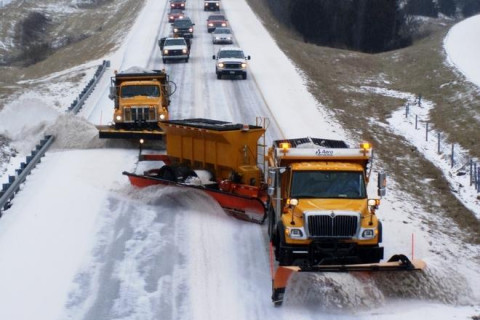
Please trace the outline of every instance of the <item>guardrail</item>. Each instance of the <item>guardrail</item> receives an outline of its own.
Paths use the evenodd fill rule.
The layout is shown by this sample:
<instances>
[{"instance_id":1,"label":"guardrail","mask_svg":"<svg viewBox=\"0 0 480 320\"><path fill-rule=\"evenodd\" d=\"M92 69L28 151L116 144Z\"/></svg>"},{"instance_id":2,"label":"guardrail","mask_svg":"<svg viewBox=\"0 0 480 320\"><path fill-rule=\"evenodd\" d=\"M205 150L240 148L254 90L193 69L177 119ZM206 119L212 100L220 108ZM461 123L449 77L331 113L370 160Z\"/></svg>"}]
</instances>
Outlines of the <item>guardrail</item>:
<instances>
[{"instance_id":1,"label":"guardrail","mask_svg":"<svg viewBox=\"0 0 480 320\"><path fill-rule=\"evenodd\" d=\"M26 157L26 161L21 163L20 168L16 170L16 175L12 176L8 176L8 183L4 183L0 191L0 218L4 211L11 207L11 201L19 190L21 185L33 169L39 162L55 139L55 136L48 135L50 136L45 136L31 153L31 155ZM80 94L77 99L74 100L66 112L70 112L77 114L82 107L84 103L93 90L107 68L110 67L110 61L104 60L102 64L97 69L92 79L87 84Z\"/></svg>"},{"instance_id":2,"label":"guardrail","mask_svg":"<svg viewBox=\"0 0 480 320\"><path fill-rule=\"evenodd\" d=\"M11 205L11 201L19 190L21 184L25 181L27 176L31 173L32 169L39 163L54 140L54 136L48 135L50 136L45 136L31 153L30 155L26 157L26 161L20 164L20 168L16 170L16 176L8 176L8 183L3 184L0 193L0 217L2 214L2 210L8 209Z\"/></svg>"},{"instance_id":3,"label":"guardrail","mask_svg":"<svg viewBox=\"0 0 480 320\"><path fill-rule=\"evenodd\" d=\"M84 103L91 93L107 68L110 67L110 61L104 60L102 64L98 67L96 73L95 71L94 77L90 80L82 91L77 99L75 99L67 110L67 112L71 112L77 114L82 107L83 107Z\"/></svg>"}]
</instances>

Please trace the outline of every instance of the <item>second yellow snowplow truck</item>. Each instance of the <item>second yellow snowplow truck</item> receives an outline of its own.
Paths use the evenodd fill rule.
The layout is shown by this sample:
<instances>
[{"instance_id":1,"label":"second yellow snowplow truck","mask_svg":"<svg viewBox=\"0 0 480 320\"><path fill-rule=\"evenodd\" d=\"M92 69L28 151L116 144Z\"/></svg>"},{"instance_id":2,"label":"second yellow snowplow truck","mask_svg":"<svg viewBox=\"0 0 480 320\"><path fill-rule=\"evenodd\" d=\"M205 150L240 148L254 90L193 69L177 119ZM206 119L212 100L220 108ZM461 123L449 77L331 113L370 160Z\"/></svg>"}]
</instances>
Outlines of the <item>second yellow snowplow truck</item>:
<instances>
[{"instance_id":1,"label":"second yellow snowplow truck","mask_svg":"<svg viewBox=\"0 0 480 320\"><path fill-rule=\"evenodd\" d=\"M163 133L158 124L159 121L168 120L168 107L170 103L170 99L171 91L169 78L165 71L157 70L152 71L134 70L119 73L115 72L115 74L111 79L111 84L109 98L114 101L114 106L113 121L111 125L105 126L98 126L100 138L141 139L141 138L154 139L161 139Z\"/></svg>"}]
</instances>

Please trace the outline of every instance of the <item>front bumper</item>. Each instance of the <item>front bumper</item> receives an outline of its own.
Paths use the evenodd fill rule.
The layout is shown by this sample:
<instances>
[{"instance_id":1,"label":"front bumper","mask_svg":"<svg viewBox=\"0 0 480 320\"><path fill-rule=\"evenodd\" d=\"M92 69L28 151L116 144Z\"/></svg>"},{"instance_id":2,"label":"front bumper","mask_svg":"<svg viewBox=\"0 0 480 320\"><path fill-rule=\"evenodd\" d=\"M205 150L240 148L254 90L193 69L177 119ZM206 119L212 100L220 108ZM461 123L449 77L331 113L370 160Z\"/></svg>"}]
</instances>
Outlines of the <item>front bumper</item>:
<instances>
[{"instance_id":1,"label":"front bumper","mask_svg":"<svg viewBox=\"0 0 480 320\"><path fill-rule=\"evenodd\" d=\"M188 59L189 57L189 55L165 55L161 57L165 60L175 60Z\"/></svg>"},{"instance_id":2,"label":"front bumper","mask_svg":"<svg viewBox=\"0 0 480 320\"><path fill-rule=\"evenodd\" d=\"M355 243L347 243L336 241L326 241L324 242L313 242L308 246L280 244L276 249L276 256L281 265L314 265L321 264L325 265L340 264L349 264L378 262L384 257L384 248L377 246L361 246Z\"/></svg>"}]
</instances>

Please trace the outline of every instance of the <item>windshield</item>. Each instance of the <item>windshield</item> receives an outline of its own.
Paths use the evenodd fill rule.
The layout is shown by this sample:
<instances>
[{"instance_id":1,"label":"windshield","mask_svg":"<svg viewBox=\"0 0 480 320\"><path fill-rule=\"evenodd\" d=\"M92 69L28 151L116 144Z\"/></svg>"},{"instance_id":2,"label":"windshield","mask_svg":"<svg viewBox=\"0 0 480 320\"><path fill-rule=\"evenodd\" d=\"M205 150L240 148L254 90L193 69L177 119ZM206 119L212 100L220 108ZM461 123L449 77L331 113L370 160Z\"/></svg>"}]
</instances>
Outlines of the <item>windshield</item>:
<instances>
[{"instance_id":1,"label":"windshield","mask_svg":"<svg viewBox=\"0 0 480 320\"><path fill-rule=\"evenodd\" d=\"M211 16L207 19L210 20L225 20L225 17L222 15L214 15L216 16Z\"/></svg>"},{"instance_id":2,"label":"windshield","mask_svg":"<svg viewBox=\"0 0 480 320\"><path fill-rule=\"evenodd\" d=\"M121 94L120 94L122 98L128 98L138 96L160 97L160 91L158 86L152 85L131 85L129 86L123 86L121 89Z\"/></svg>"},{"instance_id":3,"label":"windshield","mask_svg":"<svg viewBox=\"0 0 480 320\"><path fill-rule=\"evenodd\" d=\"M219 51L218 57L221 58L237 58L244 59L245 57L243 53L243 51L239 50L221 50L223 51Z\"/></svg>"},{"instance_id":4,"label":"windshield","mask_svg":"<svg viewBox=\"0 0 480 320\"><path fill-rule=\"evenodd\" d=\"M217 28L214 30L214 34L229 34L231 33L230 30L231 29Z\"/></svg>"},{"instance_id":5,"label":"windshield","mask_svg":"<svg viewBox=\"0 0 480 320\"><path fill-rule=\"evenodd\" d=\"M165 46L170 46L181 45L185 45L185 41L182 39L170 39L165 41Z\"/></svg>"},{"instance_id":6,"label":"windshield","mask_svg":"<svg viewBox=\"0 0 480 320\"><path fill-rule=\"evenodd\" d=\"M332 171L294 171L293 173L291 189L291 198L352 198L357 199L366 198L366 191L362 172Z\"/></svg>"},{"instance_id":7,"label":"windshield","mask_svg":"<svg viewBox=\"0 0 480 320\"><path fill-rule=\"evenodd\" d=\"M187 19L181 20L177 20L179 19L175 20L174 25L174 26L181 27L190 27L192 25L191 21Z\"/></svg>"}]
</instances>

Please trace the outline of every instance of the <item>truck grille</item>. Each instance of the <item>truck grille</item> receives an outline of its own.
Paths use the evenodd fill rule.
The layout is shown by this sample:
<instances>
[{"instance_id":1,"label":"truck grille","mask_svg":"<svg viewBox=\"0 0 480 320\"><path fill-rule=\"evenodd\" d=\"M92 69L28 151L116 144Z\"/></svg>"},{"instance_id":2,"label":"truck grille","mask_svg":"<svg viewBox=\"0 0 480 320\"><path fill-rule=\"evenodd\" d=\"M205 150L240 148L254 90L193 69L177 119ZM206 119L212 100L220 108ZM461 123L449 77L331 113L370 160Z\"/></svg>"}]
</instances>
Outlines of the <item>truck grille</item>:
<instances>
[{"instance_id":1,"label":"truck grille","mask_svg":"<svg viewBox=\"0 0 480 320\"><path fill-rule=\"evenodd\" d=\"M332 237L351 238L356 234L358 222L357 216L347 215L307 215L308 230L310 237Z\"/></svg>"},{"instance_id":2,"label":"truck grille","mask_svg":"<svg viewBox=\"0 0 480 320\"><path fill-rule=\"evenodd\" d=\"M174 56L183 55L184 55L183 51L180 49L176 50L169 50L168 55Z\"/></svg>"},{"instance_id":3,"label":"truck grille","mask_svg":"<svg viewBox=\"0 0 480 320\"><path fill-rule=\"evenodd\" d=\"M232 69L239 69L241 68L241 64L237 63L225 63L225 68Z\"/></svg>"},{"instance_id":4,"label":"truck grille","mask_svg":"<svg viewBox=\"0 0 480 320\"><path fill-rule=\"evenodd\" d=\"M125 108L124 113L124 118L126 122L134 122L143 121L156 120L155 113L155 112L150 113L150 108L148 107L131 107L129 108Z\"/></svg>"}]
</instances>

